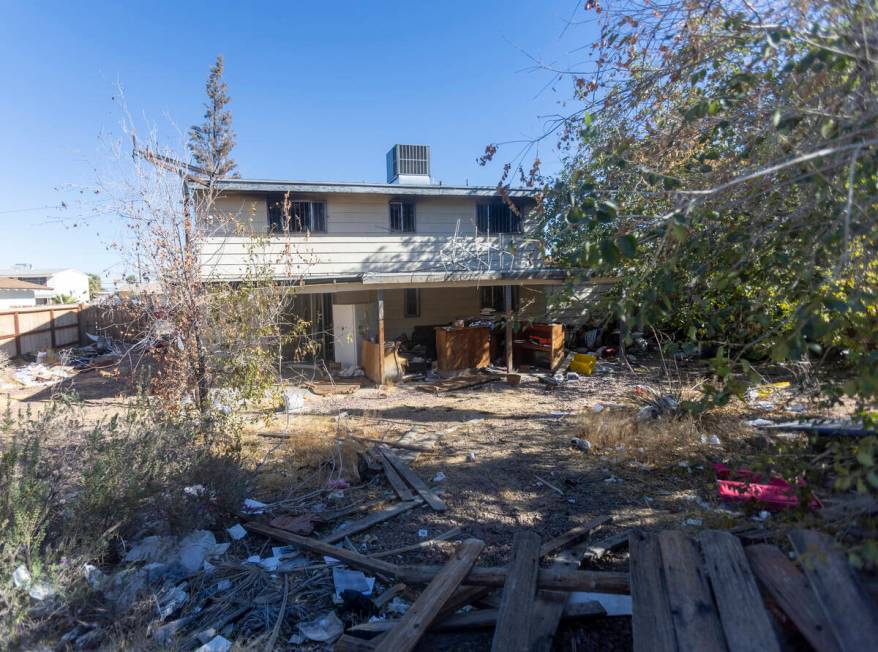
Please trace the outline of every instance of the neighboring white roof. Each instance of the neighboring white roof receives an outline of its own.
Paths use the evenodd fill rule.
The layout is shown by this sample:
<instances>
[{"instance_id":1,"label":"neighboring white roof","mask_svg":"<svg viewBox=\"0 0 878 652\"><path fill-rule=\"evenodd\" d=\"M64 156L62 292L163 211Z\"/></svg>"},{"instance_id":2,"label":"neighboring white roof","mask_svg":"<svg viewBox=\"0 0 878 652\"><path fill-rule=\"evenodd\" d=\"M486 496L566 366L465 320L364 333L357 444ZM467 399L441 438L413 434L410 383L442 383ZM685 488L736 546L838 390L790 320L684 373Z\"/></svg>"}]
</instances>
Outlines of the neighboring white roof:
<instances>
[{"instance_id":1,"label":"neighboring white roof","mask_svg":"<svg viewBox=\"0 0 878 652\"><path fill-rule=\"evenodd\" d=\"M52 276L61 272L70 271L80 271L74 268L34 268L30 269L18 268L12 268L0 270L0 276L15 277L31 277Z\"/></svg>"}]
</instances>

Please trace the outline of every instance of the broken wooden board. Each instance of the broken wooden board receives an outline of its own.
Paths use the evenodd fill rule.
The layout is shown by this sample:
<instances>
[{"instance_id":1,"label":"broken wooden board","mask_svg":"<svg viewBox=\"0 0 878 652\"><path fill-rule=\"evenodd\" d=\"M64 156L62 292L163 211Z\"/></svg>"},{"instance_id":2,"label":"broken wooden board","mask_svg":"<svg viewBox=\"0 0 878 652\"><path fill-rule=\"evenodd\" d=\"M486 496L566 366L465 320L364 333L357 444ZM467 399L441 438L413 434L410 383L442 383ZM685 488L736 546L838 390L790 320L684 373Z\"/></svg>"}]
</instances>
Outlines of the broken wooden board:
<instances>
[{"instance_id":1,"label":"broken wooden board","mask_svg":"<svg viewBox=\"0 0 878 652\"><path fill-rule=\"evenodd\" d=\"M320 396L350 394L361 388L364 385L360 382L355 382L348 381L338 382L321 381L317 382L306 383L306 387L313 393Z\"/></svg>"},{"instance_id":2,"label":"broken wooden board","mask_svg":"<svg viewBox=\"0 0 878 652\"><path fill-rule=\"evenodd\" d=\"M402 501L409 501L414 499L414 494L387 459L382 456L379 456L386 477L389 483Z\"/></svg>"},{"instance_id":3,"label":"broken wooden board","mask_svg":"<svg viewBox=\"0 0 878 652\"><path fill-rule=\"evenodd\" d=\"M325 543L333 543L341 540L348 536L361 532L372 527L377 524L395 517L424 503L422 499L414 499L409 501L399 503L391 507L372 514L356 521L350 523L343 528L322 538L321 541Z\"/></svg>"},{"instance_id":4,"label":"broken wooden board","mask_svg":"<svg viewBox=\"0 0 878 652\"><path fill-rule=\"evenodd\" d=\"M632 623L633 645L635 652L674 652L678 649L662 567L661 556L657 535L638 532L632 532L629 543L632 607Z\"/></svg>"},{"instance_id":5,"label":"broken wooden board","mask_svg":"<svg viewBox=\"0 0 878 652\"><path fill-rule=\"evenodd\" d=\"M484 547L484 542L477 539L468 539L460 545L453 556L408 609L395 628L388 632L381 642L381 649L391 650L395 652L408 652L414 648L429 626L438 615L442 607L470 570Z\"/></svg>"},{"instance_id":6,"label":"broken wooden board","mask_svg":"<svg viewBox=\"0 0 878 652\"><path fill-rule=\"evenodd\" d=\"M711 585L721 624L729 649L744 652L780 652L780 646L740 541L731 533L714 530L707 530L700 533L698 538L704 558L707 575Z\"/></svg>"},{"instance_id":7,"label":"broken wooden board","mask_svg":"<svg viewBox=\"0 0 878 652\"><path fill-rule=\"evenodd\" d=\"M530 624L528 649L532 652L551 652L555 635L563 614L569 597L568 593L541 590L537 592ZM601 611L606 613L599 603L591 602L591 606L597 604Z\"/></svg>"},{"instance_id":8,"label":"broken wooden board","mask_svg":"<svg viewBox=\"0 0 878 652\"><path fill-rule=\"evenodd\" d=\"M540 547L541 539L534 531L515 531L513 538L512 557L505 580L497 623L492 643L492 652L527 652L530 646L530 619L534 606L539 568Z\"/></svg>"},{"instance_id":9,"label":"broken wooden board","mask_svg":"<svg viewBox=\"0 0 878 652\"><path fill-rule=\"evenodd\" d=\"M381 452L384 457L411 487L429 504L431 508L437 511L444 511L448 508L443 501L436 496L416 473L394 453L386 447L381 447Z\"/></svg>"},{"instance_id":10,"label":"broken wooden board","mask_svg":"<svg viewBox=\"0 0 878 652\"><path fill-rule=\"evenodd\" d=\"M598 541L589 544L585 547L584 556L592 560L600 560L607 553L627 546L632 532L631 530L626 530L616 534L612 535Z\"/></svg>"},{"instance_id":11,"label":"broken wooden board","mask_svg":"<svg viewBox=\"0 0 878 652\"><path fill-rule=\"evenodd\" d=\"M702 652L723 651L727 649L719 617L714 608L709 584L701 563L701 556L695 543L680 531L667 530L660 533L658 537L662 561L662 568L666 582L668 601L680 650L698 650Z\"/></svg>"},{"instance_id":12,"label":"broken wooden board","mask_svg":"<svg viewBox=\"0 0 878 652\"><path fill-rule=\"evenodd\" d=\"M629 595L630 587L628 573L609 571L586 571L551 568L541 568L538 573L538 588L570 592L596 592ZM500 588L504 586L508 571L507 567L475 567L463 580L464 585L487 586ZM442 566L425 565L421 566L397 566L397 576L403 581L413 584L426 584L441 570Z\"/></svg>"},{"instance_id":13,"label":"broken wooden board","mask_svg":"<svg viewBox=\"0 0 878 652\"><path fill-rule=\"evenodd\" d=\"M759 583L771 597L782 611L817 652L840 652L841 648L837 643L824 613L804 575L786 555L774 545L759 544L746 547L745 551L751 568Z\"/></svg>"},{"instance_id":14,"label":"broken wooden board","mask_svg":"<svg viewBox=\"0 0 878 652\"><path fill-rule=\"evenodd\" d=\"M565 563L579 565L581 558L580 553L570 554L564 554L567 548L577 543L588 536L596 529L612 520L610 516L602 515L590 521L583 525L575 527L543 544L541 548L541 557L546 557L561 552L561 554L555 559Z\"/></svg>"},{"instance_id":15,"label":"broken wooden board","mask_svg":"<svg viewBox=\"0 0 878 652\"><path fill-rule=\"evenodd\" d=\"M796 551L815 596L834 635L842 650L849 652L873 649L878 639L878 608L862 587L855 573L848 563L845 555L834 547L832 538L816 531L797 529L790 532L788 537Z\"/></svg>"},{"instance_id":16,"label":"broken wooden board","mask_svg":"<svg viewBox=\"0 0 878 652\"><path fill-rule=\"evenodd\" d=\"M255 522L248 522L243 525L247 530L287 543L295 545L312 552L337 559L353 567L369 571L387 577L393 577L410 584L428 584L441 570L443 566L400 566L339 547ZM541 569L538 576L538 588L567 591L586 591L623 594L629 594L628 574L623 572L583 571L560 571L556 569ZM477 587L503 587L508 569L502 567L473 567L463 580L465 584Z\"/></svg>"},{"instance_id":17,"label":"broken wooden board","mask_svg":"<svg viewBox=\"0 0 878 652\"><path fill-rule=\"evenodd\" d=\"M493 608L475 610L465 613L458 613L436 621L430 626L429 631L448 631L493 628L497 623L498 609ZM594 601L562 606L561 619L568 620L591 618L605 616L606 612L599 602ZM363 623L346 630L352 634L378 634L388 631L394 627L399 620L379 620L372 622ZM557 593L562 596L566 598L567 594Z\"/></svg>"},{"instance_id":18,"label":"broken wooden board","mask_svg":"<svg viewBox=\"0 0 878 652\"><path fill-rule=\"evenodd\" d=\"M391 563L376 559L372 559L364 555L336 546L309 538L293 534L289 532L256 522L248 522L243 525L248 530L275 539L282 542L295 545L318 554L332 557L351 566L376 573L388 577L396 577L399 571L399 567Z\"/></svg>"},{"instance_id":19,"label":"broken wooden board","mask_svg":"<svg viewBox=\"0 0 878 652\"><path fill-rule=\"evenodd\" d=\"M594 529L611 520L611 516L600 516L585 524L574 528L542 544L540 552L541 557L546 557L558 553L568 546L584 538ZM463 587L454 594L443 609L443 614L447 615L453 613L461 607L486 597L492 589L481 587Z\"/></svg>"},{"instance_id":20,"label":"broken wooden board","mask_svg":"<svg viewBox=\"0 0 878 652\"><path fill-rule=\"evenodd\" d=\"M505 376L497 375L480 374L478 375L464 375L441 380L434 383L420 384L416 386L417 390L434 393L442 393L471 388L494 382L502 381Z\"/></svg>"}]
</instances>

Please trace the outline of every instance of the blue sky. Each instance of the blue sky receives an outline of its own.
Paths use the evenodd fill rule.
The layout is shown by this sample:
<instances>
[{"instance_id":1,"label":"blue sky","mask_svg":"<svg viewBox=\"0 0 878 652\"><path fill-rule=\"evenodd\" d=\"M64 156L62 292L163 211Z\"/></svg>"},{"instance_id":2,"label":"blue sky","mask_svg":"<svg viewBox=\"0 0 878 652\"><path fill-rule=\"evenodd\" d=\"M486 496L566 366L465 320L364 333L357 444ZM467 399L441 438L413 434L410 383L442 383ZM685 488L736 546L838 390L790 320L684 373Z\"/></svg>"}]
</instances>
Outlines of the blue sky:
<instances>
[{"instance_id":1,"label":"blue sky","mask_svg":"<svg viewBox=\"0 0 878 652\"><path fill-rule=\"evenodd\" d=\"M546 115L560 112L571 93L568 81L548 87L549 73L528 70L533 64L523 50L547 62L570 62L574 48L587 42L588 28L564 29L578 4L572 0L481 2L186 2L16 2L0 1L0 227L0 268L27 261L35 266L76 267L117 279L124 271L107 245L120 237L120 226L112 217L88 218L75 201L81 189L95 186L95 170L107 166L107 142L118 135L121 116L116 89L121 84L129 111L173 140L175 125L184 130L202 117L205 79L216 54L223 53L238 144L233 154L243 177L351 181L384 181L384 154L395 141L431 144L433 175L446 183L495 184L500 174L500 163L482 169L474 161L488 143L540 135ZM557 169L557 157L548 143L539 150L548 170ZM56 210L62 200L73 208Z\"/></svg>"}]
</instances>

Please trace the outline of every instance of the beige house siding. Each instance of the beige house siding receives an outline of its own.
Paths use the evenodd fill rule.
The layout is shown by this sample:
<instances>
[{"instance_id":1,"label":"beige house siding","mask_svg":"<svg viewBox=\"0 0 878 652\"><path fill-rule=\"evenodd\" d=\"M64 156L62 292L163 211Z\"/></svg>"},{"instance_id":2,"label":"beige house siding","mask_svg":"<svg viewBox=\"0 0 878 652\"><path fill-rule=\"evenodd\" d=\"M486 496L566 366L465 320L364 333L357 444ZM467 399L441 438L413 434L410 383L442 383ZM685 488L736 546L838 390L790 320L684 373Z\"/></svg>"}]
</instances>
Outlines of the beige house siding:
<instances>
[{"instance_id":1,"label":"beige house siding","mask_svg":"<svg viewBox=\"0 0 878 652\"><path fill-rule=\"evenodd\" d=\"M541 267L542 251L539 243L523 241L519 235L476 236L476 198L416 198L415 233L391 233L389 227L389 204L393 195L332 195L327 197L299 195L295 198L322 200L326 202L326 233L274 235L256 244L248 234L267 234L268 222L265 200L259 196L229 195L217 200L215 213L220 217L201 226L202 236L200 254L205 278L224 279L242 278L253 265L270 266L275 277L287 279L344 277L358 275L411 272L522 271Z\"/></svg>"}]
</instances>

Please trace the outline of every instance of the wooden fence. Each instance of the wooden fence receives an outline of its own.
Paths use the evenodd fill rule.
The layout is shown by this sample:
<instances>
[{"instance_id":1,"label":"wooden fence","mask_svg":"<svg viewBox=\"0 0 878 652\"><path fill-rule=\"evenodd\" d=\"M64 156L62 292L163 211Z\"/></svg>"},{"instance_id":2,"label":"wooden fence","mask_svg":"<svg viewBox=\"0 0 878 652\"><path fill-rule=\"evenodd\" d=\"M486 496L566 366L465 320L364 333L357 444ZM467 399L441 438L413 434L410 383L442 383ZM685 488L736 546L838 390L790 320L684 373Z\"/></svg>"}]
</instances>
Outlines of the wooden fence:
<instances>
[{"instance_id":1,"label":"wooden fence","mask_svg":"<svg viewBox=\"0 0 878 652\"><path fill-rule=\"evenodd\" d=\"M48 305L4 310L0 311L0 349L11 357L19 356L80 343L81 339L80 321L83 305Z\"/></svg>"}]
</instances>

